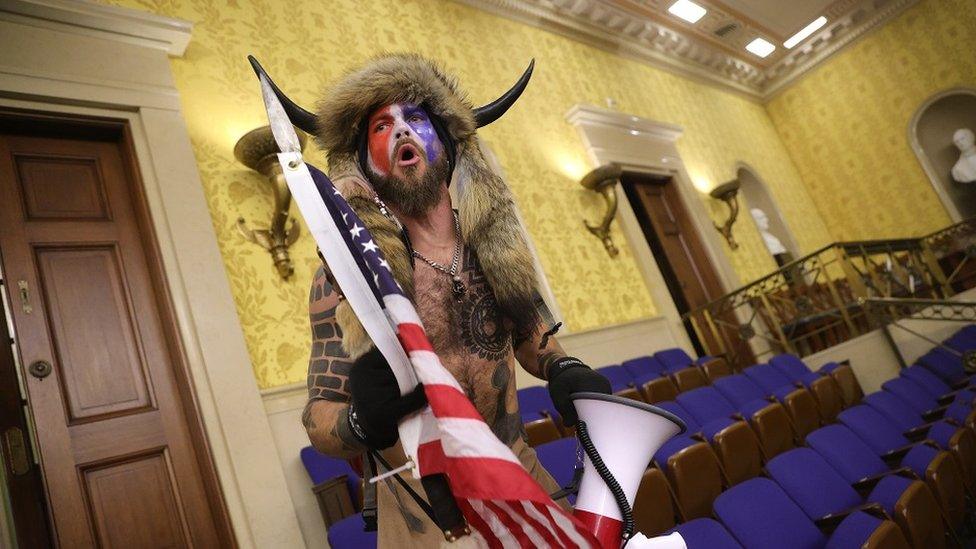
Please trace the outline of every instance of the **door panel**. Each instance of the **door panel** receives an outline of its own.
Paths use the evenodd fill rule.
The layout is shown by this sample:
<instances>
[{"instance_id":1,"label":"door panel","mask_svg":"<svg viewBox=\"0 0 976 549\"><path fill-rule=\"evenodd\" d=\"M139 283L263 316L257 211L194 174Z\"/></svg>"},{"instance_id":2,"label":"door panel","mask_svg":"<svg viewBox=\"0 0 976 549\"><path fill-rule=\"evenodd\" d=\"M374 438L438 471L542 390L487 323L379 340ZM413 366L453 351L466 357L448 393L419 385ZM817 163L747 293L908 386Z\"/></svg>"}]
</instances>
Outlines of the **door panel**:
<instances>
[{"instance_id":1,"label":"door panel","mask_svg":"<svg viewBox=\"0 0 976 549\"><path fill-rule=\"evenodd\" d=\"M10 295L24 365L43 359L54 366L47 378L26 377L42 462L46 493L58 543L63 547L214 547L228 542L216 521L224 515L204 487L215 483L205 479L200 457L207 452L195 445L186 411L194 409L177 382L178 357L167 333L153 279L133 193L119 141L0 134L0 196L15 198L0 201L0 250L7 277L26 286L25 297Z\"/></svg>"},{"instance_id":2,"label":"door panel","mask_svg":"<svg viewBox=\"0 0 976 549\"><path fill-rule=\"evenodd\" d=\"M51 219L109 219L105 195L104 183L95 158L75 158L18 154L14 158L17 176L16 181L19 185L24 202L25 212L28 220Z\"/></svg>"},{"instance_id":3,"label":"door panel","mask_svg":"<svg viewBox=\"0 0 976 549\"><path fill-rule=\"evenodd\" d=\"M67 401L69 423L98 419L106 414L138 411L150 406L144 363L133 328L136 323L123 281L116 246L76 246L65 248L42 248L35 250L38 274L48 306L48 313L63 392ZM87 281L83 288L79 288L80 281Z\"/></svg>"},{"instance_id":4,"label":"door panel","mask_svg":"<svg viewBox=\"0 0 976 549\"><path fill-rule=\"evenodd\" d=\"M173 487L173 471L165 452L160 451L145 455L84 469L82 474L90 516L95 517L95 529L100 545L107 547L179 547L191 545ZM143 496L134 500L128 496L134 492Z\"/></svg>"}]
</instances>

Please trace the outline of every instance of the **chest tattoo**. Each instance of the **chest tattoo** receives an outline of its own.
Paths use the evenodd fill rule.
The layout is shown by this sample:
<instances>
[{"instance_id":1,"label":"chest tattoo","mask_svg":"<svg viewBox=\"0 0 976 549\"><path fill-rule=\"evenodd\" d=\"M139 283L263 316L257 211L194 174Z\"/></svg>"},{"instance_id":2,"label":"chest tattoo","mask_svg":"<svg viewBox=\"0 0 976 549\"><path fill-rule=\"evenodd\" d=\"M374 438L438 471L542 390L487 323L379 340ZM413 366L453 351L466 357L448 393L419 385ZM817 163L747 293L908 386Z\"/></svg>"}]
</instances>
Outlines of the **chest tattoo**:
<instances>
[{"instance_id":1,"label":"chest tattoo","mask_svg":"<svg viewBox=\"0 0 976 549\"><path fill-rule=\"evenodd\" d=\"M479 267L473 254L466 251L464 258L464 269L469 275L468 291L461 301L458 313L461 341L470 352L487 361L499 361L507 355L509 338L509 332L503 324L493 293Z\"/></svg>"}]
</instances>

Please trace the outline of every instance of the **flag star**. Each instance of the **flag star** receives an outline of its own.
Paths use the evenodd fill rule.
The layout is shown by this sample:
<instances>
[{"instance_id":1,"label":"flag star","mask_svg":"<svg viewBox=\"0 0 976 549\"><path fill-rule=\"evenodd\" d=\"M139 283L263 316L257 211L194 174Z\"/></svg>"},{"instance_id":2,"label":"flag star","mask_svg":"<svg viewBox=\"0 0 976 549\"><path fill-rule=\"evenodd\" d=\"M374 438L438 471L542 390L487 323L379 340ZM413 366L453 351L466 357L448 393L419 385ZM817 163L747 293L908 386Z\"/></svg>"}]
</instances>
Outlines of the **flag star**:
<instances>
[{"instance_id":1,"label":"flag star","mask_svg":"<svg viewBox=\"0 0 976 549\"><path fill-rule=\"evenodd\" d=\"M389 265L385 259L380 259L379 261L379 265L388 271L390 271L390 269Z\"/></svg>"},{"instance_id":2,"label":"flag star","mask_svg":"<svg viewBox=\"0 0 976 549\"><path fill-rule=\"evenodd\" d=\"M337 196L342 196L341 192L336 188L334 188L334 194Z\"/></svg>"},{"instance_id":3,"label":"flag star","mask_svg":"<svg viewBox=\"0 0 976 549\"><path fill-rule=\"evenodd\" d=\"M346 213L342 213L342 218L345 223L347 220L348 214Z\"/></svg>"},{"instance_id":4,"label":"flag star","mask_svg":"<svg viewBox=\"0 0 976 549\"><path fill-rule=\"evenodd\" d=\"M367 242L363 243L362 242L363 249L364 247L364 252L370 251L375 252L378 250L378 247L373 240L368 240Z\"/></svg>"},{"instance_id":5,"label":"flag star","mask_svg":"<svg viewBox=\"0 0 976 549\"><path fill-rule=\"evenodd\" d=\"M354 225L350 230L350 232L354 238L359 238L360 233L364 230L365 230L365 228L358 225L359 224L354 224Z\"/></svg>"},{"instance_id":6,"label":"flag star","mask_svg":"<svg viewBox=\"0 0 976 549\"><path fill-rule=\"evenodd\" d=\"M374 281L374 285L379 286L379 276L374 273L373 275Z\"/></svg>"}]
</instances>

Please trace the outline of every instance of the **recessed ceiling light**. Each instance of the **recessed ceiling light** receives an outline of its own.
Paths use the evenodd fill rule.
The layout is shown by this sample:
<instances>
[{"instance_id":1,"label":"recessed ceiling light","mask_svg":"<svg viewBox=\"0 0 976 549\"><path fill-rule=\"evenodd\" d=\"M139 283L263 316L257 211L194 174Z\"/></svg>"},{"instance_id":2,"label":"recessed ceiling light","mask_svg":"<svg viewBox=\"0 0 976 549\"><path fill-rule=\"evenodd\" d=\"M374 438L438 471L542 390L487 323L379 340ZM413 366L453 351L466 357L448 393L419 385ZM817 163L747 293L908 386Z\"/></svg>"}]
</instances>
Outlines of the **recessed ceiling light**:
<instances>
[{"instance_id":1,"label":"recessed ceiling light","mask_svg":"<svg viewBox=\"0 0 976 549\"><path fill-rule=\"evenodd\" d=\"M789 50L807 38L822 27L827 23L827 19L825 16L821 16L809 24L784 42L783 46Z\"/></svg>"},{"instance_id":2,"label":"recessed ceiling light","mask_svg":"<svg viewBox=\"0 0 976 549\"><path fill-rule=\"evenodd\" d=\"M771 54L776 48L773 44L762 38L756 38L745 47L750 52L762 58L764 58Z\"/></svg>"},{"instance_id":3,"label":"recessed ceiling light","mask_svg":"<svg viewBox=\"0 0 976 549\"><path fill-rule=\"evenodd\" d=\"M678 0L667 9L672 14L690 23L695 23L703 17L708 12L705 8L689 0Z\"/></svg>"}]
</instances>

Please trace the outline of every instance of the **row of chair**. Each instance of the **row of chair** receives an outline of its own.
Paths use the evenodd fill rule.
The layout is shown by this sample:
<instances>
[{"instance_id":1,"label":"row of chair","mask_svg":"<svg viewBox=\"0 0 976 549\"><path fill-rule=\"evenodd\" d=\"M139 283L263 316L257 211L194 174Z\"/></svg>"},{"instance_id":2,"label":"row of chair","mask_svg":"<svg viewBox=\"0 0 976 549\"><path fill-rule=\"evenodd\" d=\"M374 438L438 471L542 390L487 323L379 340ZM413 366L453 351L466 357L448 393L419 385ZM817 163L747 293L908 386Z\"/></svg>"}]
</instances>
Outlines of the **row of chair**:
<instances>
[{"instance_id":1,"label":"row of chair","mask_svg":"<svg viewBox=\"0 0 976 549\"><path fill-rule=\"evenodd\" d=\"M720 358L710 357L694 360L683 349L668 349L654 354L625 361L620 365L606 366L597 370L611 381L611 389L615 394L653 404L677 399L678 395L710 385L715 386L727 396L752 401L763 396L761 392L783 387L787 390L780 397L801 438L817 426L818 407L831 421L842 405L849 405L861 399L862 393L849 365L832 363L816 374L807 371L803 365L798 366L805 372L800 378L809 391L795 391L777 370L769 365L760 365L747 371L749 379L735 377L726 362ZM530 445L535 446L570 434L563 426L546 390L542 386L519 389L518 396L521 414ZM784 421L780 410L766 410L759 424L764 426L770 421ZM784 368L797 368L795 364L785 363Z\"/></svg>"},{"instance_id":2,"label":"row of chair","mask_svg":"<svg viewBox=\"0 0 976 549\"><path fill-rule=\"evenodd\" d=\"M863 516L853 521L872 525L871 534L890 541L893 530L877 516L893 517L903 535L915 546L941 546L945 534L962 528L965 512L965 486L971 490L973 454L965 449L972 439L972 399L955 395L948 419L922 429L922 413L938 414L931 406L923 409L922 397L946 401L952 387L922 364L905 370L900 378L888 381L881 392L866 396L859 405L859 387L842 390L834 373L841 366L829 365L813 373L797 357L782 355L765 364L747 368L744 373L713 380L712 386L679 394L674 401L657 404L687 421L690 433L672 439L659 450L639 492L635 511L645 535L659 534L683 520L676 528L689 538L683 528L702 528L718 537L720 530L707 522L712 515L735 522L731 516L723 517L721 501L734 501L747 492L781 490L818 524L837 525L821 512L826 504L834 513L850 507L852 491L858 494L872 519ZM958 385L968 379L961 364L956 364L950 378ZM571 440L551 444L563 446L562 455L575 456L575 443ZM552 451L545 445L536 448L544 464L552 463ZM832 485L805 484L811 471ZM556 478L566 475L565 465L550 466ZM899 403L905 390L911 393L914 404ZM746 546L765 546L744 531L740 534L751 540ZM773 489L757 477L761 472L774 481ZM811 399L819 418L809 413ZM725 507L726 511L743 507L739 503ZM930 440L914 443L926 434ZM907 410L917 410L915 419Z\"/></svg>"},{"instance_id":3,"label":"row of chair","mask_svg":"<svg viewBox=\"0 0 976 549\"><path fill-rule=\"evenodd\" d=\"M721 361L708 357L695 360L677 348L602 369L617 394L654 403L677 414L689 424L689 433L670 440L659 450L640 487L634 512L640 530L648 536L679 530L689 547L867 547L943 546L946 532L960 529L966 512L965 494L973 495L976 444L973 432L975 390L959 354L976 348L976 326L961 331L945 342L952 351L936 348L875 393L864 397L849 365L829 364L812 373L800 359L785 354L736 374ZM563 486L573 477L577 442L563 426L543 386L519 390L519 404L532 441L532 422L548 425L547 443L536 447L541 462ZM330 459L307 447L301 457L315 485L342 479L357 510L362 479L346 461ZM364 532L358 513L329 524L328 537L333 547L375 547L375 533Z\"/></svg>"}]
</instances>

